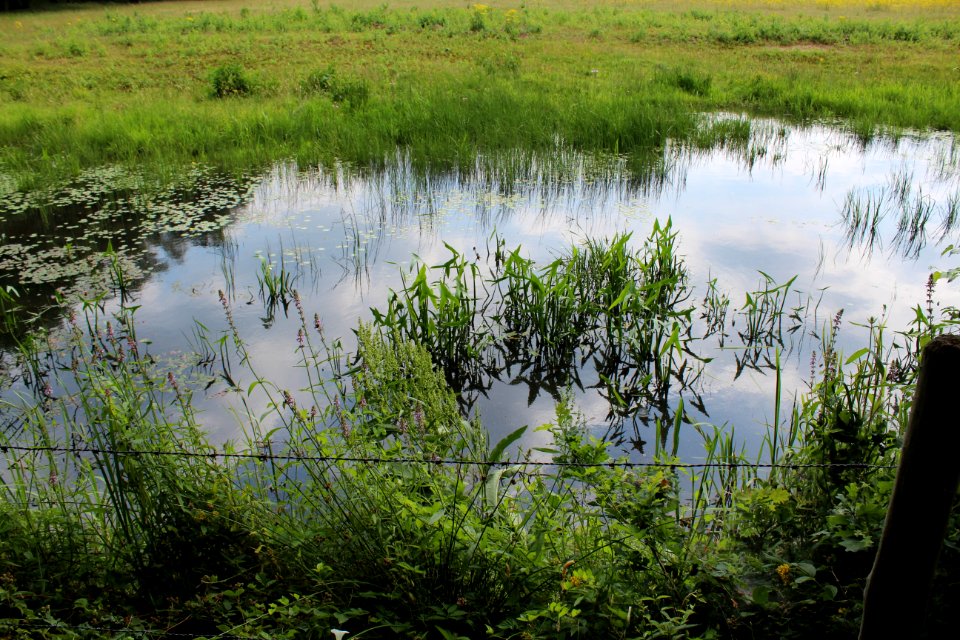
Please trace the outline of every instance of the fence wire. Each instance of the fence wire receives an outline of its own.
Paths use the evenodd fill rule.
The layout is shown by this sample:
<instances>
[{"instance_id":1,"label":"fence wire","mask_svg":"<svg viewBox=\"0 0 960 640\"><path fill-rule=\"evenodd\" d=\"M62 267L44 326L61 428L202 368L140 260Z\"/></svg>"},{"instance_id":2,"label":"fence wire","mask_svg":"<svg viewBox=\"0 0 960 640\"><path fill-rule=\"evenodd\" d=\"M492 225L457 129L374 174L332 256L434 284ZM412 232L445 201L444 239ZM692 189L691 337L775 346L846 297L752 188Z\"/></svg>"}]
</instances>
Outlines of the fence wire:
<instances>
[{"instance_id":1,"label":"fence wire","mask_svg":"<svg viewBox=\"0 0 960 640\"><path fill-rule=\"evenodd\" d=\"M402 456L398 457L335 455L308 455L293 453L277 453L257 452L144 450L136 449L115 449L91 447L41 446L2 444L0 451L5 454L11 451L43 453L56 453L143 457L148 456L164 456L190 458L221 459L246 459L264 461L293 461L335 463L394 464L427 464L453 466L497 467L521 465L535 467L582 468L671 468L708 469L712 468L793 469L845 468L862 469L895 469L897 465L892 464L884 465L858 462L842 463L770 463L739 461L703 462L660 462L656 461L638 462L619 460L596 462L513 460L484 460L476 459Z\"/></svg>"},{"instance_id":2,"label":"fence wire","mask_svg":"<svg viewBox=\"0 0 960 640\"><path fill-rule=\"evenodd\" d=\"M710 462L664 462L660 461L634 462L623 460L600 462L576 462L513 460L487 460L462 458L361 456L339 455L305 455L294 452L288 453L212 451L125 449L121 450L95 447L18 445L14 444L2 444L0 450L4 455L11 452L34 453L107 455L114 456L165 456L219 460L233 459L267 461L370 464L375 465L408 464L423 464L452 466L501 467L520 465L526 467L549 468L627 468L708 469L790 469L795 470L833 468L862 469L893 469L897 466L863 463L769 463L738 461ZM30 620L0 619L0 623L13 623L16 629L60 630L84 633L111 634L135 638L172 638L222 640L257 640L263 636L247 636L230 633L201 634L159 629L124 627L104 627L58 623L38 623ZM80 506L106 506L78 501L65 501Z\"/></svg>"},{"instance_id":3,"label":"fence wire","mask_svg":"<svg viewBox=\"0 0 960 640\"><path fill-rule=\"evenodd\" d=\"M227 633L203 634L171 631L160 629L125 627L116 628L80 625L72 625L61 623L38 623L23 619L6 619L0 618L0 623L8 623L15 624L18 629L56 630L60 629L77 632L90 632L120 634L136 637L205 638L212 640L263 640L263 636L244 636Z\"/></svg>"}]
</instances>

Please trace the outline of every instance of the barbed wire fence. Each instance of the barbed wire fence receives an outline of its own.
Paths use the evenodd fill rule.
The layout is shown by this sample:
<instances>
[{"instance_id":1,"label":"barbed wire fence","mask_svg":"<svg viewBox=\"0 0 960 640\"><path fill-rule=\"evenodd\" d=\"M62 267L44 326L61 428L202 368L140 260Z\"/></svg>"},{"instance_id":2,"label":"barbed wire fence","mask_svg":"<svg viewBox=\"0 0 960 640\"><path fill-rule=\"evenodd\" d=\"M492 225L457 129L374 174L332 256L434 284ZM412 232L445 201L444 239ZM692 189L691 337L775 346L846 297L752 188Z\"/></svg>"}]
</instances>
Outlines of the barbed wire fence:
<instances>
[{"instance_id":1,"label":"barbed wire fence","mask_svg":"<svg viewBox=\"0 0 960 640\"><path fill-rule=\"evenodd\" d=\"M263 461L290 461L342 463L389 464L427 464L449 466L474 466L478 467L521 466L556 468L657 468L684 469L735 468L770 469L857 468L865 469L894 469L897 465L890 464L856 463L771 463L740 461L710 462L652 461L637 462L626 460L616 460L596 462L518 460L485 460L479 459L400 456L311 455L292 453L279 453L211 451L207 452L137 449L115 449L91 447L43 446L14 445L0 445L0 454L14 451L44 453L65 453L122 456L165 456L189 458L220 459L247 459Z\"/></svg>"},{"instance_id":2,"label":"barbed wire fence","mask_svg":"<svg viewBox=\"0 0 960 640\"><path fill-rule=\"evenodd\" d=\"M161 629L130 627L109 627L90 625L73 625L60 622L52 623L40 623L27 620L5 619L0 617L0 632L2 632L4 623L15 624L15 629L26 629L53 631L60 630L77 632L102 634L106 633L115 634L123 638L186 638L216 640L263 640L263 635L239 635L229 632L201 634Z\"/></svg>"},{"instance_id":3,"label":"barbed wire fence","mask_svg":"<svg viewBox=\"0 0 960 640\"><path fill-rule=\"evenodd\" d=\"M199 451L156 449L116 449L86 446L36 445L0 443L0 454L10 453L134 457L169 457L212 460L238 460L335 464L463 466L486 468L521 466L538 470L561 469L636 469L658 468L674 470L747 469L762 470L836 469L891 470L897 468L895 464L804 462L753 462L741 460L692 462L676 461L633 461L620 459L598 462L511 459L491 460L472 458L444 458L432 456L322 455L311 455L295 452L277 453L262 451L237 451L221 450ZM27 633L62 632L66 635L109 637L115 639L144 640L158 638L171 638L221 640L262 640L262 635L240 635L234 630L245 625L238 625L225 632L203 633L177 631L175 626L167 630L137 626L110 626L95 624L72 624L62 621L45 621L0 617L0 633L5 629ZM34 501L24 505L32 508L57 505L72 505L82 508L108 507L112 505L93 501L59 499Z\"/></svg>"}]
</instances>

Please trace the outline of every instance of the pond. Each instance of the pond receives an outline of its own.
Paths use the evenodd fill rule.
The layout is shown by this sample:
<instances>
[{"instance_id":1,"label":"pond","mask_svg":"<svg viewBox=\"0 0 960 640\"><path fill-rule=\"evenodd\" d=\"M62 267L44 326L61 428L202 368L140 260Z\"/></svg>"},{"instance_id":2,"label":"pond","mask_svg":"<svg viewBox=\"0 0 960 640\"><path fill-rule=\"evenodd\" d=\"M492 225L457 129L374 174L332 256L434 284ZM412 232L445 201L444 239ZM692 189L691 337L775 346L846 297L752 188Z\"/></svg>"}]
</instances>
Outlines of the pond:
<instances>
[{"instance_id":1,"label":"pond","mask_svg":"<svg viewBox=\"0 0 960 640\"><path fill-rule=\"evenodd\" d=\"M616 407L596 361L585 357L564 380L515 359L483 372L483 380L460 384L463 411L479 415L495 440L523 425L534 427L553 420L557 396L568 386L591 432L615 442L615 451L640 461L654 455L657 421L736 427L737 438L752 453L774 418L776 387L780 383L785 406L808 386L824 332L837 323L839 348L849 354L864 345L871 320L902 330L928 302L930 271L953 266L943 248L957 243L960 206L960 151L952 135L882 137L867 141L835 128L752 120L749 142L706 151L671 143L640 171L627 157L582 155L560 147L549 157L518 152L482 158L452 170L417 167L400 151L378 168L277 166L237 179L198 166L171 186L150 188L146 177L115 167L89 172L66 187L28 194L0 190L0 285L16 288L21 312L47 310L36 322L56 331L66 315L81 309L75 297L108 290L103 306L136 305L137 334L154 356L194 382L200 419L214 441L223 442L239 434L238 394L225 393L224 366L212 345L227 329L221 290L260 376L295 394L306 384L297 349L298 314L291 303L271 302L263 280L281 278L298 293L308 316L318 315L327 336L340 337L347 352L354 348L353 328L386 307L391 290L400 290L413 264L439 265L458 254L487 273L501 250L514 250L543 267L575 246L629 234L628 245L638 251L656 224L676 232L675 249L686 269L686 306L692 309L683 359L694 373ZM6 399L31 390L15 365L10 335L2 333ZM688 461L703 456L699 431L685 426L679 431L678 454ZM933 305L960 306L958 285L941 280L932 295ZM543 446L550 436L530 428L521 446ZM256 414L268 401L254 393L245 399ZM234 381L244 389L250 377Z\"/></svg>"}]
</instances>

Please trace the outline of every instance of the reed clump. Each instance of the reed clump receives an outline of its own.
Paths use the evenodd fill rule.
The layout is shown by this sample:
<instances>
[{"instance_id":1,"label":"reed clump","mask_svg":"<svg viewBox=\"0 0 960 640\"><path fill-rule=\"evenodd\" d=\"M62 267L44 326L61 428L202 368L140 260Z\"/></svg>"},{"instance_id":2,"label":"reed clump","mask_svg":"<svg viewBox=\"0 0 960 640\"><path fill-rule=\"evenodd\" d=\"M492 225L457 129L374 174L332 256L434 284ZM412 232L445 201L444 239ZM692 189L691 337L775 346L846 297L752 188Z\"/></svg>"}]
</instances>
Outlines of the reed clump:
<instances>
[{"instance_id":1,"label":"reed clump","mask_svg":"<svg viewBox=\"0 0 960 640\"><path fill-rule=\"evenodd\" d=\"M700 358L691 350L693 308L686 305L690 296L685 265L676 250L677 236L671 221L657 222L639 250L631 249L631 234L620 234L608 240L590 240L542 266L524 257L520 247L508 251L503 240L495 237L485 266L478 253L474 261L450 247L451 259L436 265L415 264L404 279L404 288L390 293L386 310L372 309L376 326L423 345L447 374L448 380L457 391L483 391L502 378L529 385L532 399L543 390L557 400L567 386L580 385L579 372L588 361L597 372L616 411L633 415L643 404L665 414L670 389L693 389L700 374Z\"/></svg>"}]
</instances>

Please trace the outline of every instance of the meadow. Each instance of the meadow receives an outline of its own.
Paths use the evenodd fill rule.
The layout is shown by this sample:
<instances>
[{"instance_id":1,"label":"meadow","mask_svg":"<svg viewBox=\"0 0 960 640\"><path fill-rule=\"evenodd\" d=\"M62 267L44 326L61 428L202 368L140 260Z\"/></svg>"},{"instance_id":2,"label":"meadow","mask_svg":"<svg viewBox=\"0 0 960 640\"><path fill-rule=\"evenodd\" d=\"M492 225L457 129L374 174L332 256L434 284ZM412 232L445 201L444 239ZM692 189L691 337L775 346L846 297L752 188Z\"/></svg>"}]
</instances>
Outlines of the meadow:
<instances>
[{"instance_id":1,"label":"meadow","mask_svg":"<svg viewBox=\"0 0 960 640\"><path fill-rule=\"evenodd\" d=\"M192 161L237 170L291 157L305 164L336 158L363 164L380 161L399 145L431 163L464 164L479 150L553 147L559 140L580 150L631 154L662 145L667 137L708 145L723 135L697 116L712 111L770 115L792 120L840 121L868 138L885 129L956 130L960 124L956 56L960 33L960 9L951 3L837 2L693 2L676 9L665 3L601 3L590 7L548 2L465 6L283 3L253 7L238 3L163 2L140 5L80 5L69 10L0 14L0 164L6 188L50 183L102 164L150 165L153 174L174 174Z\"/></svg>"}]
</instances>

